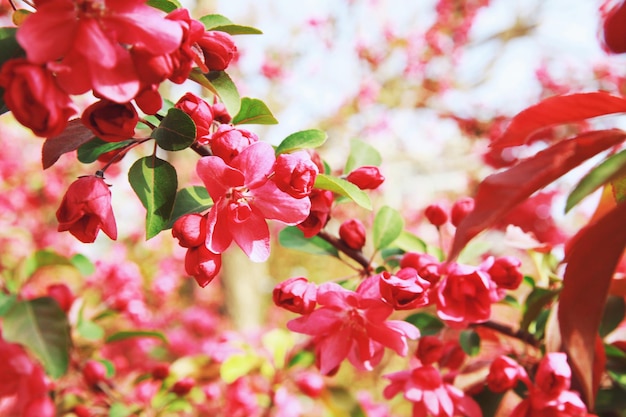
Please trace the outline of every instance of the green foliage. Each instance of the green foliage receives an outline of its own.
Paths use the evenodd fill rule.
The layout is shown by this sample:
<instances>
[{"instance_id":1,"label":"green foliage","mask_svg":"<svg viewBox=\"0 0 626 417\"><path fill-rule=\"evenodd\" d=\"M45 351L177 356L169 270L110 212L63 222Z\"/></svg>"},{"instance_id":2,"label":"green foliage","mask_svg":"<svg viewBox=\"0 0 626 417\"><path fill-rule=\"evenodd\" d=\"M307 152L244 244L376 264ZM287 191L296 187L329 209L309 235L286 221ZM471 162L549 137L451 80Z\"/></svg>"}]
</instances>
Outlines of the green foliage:
<instances>
[{"instance_id":1,"label":"green foliage","mask_svg":"<svg viewBox=\"0 0 626 417\"><path fill-rule=\"evenodd\" d=\"M626 305L623 297L613 296L608 296L604 309L603 315L599 330L600 337L604 337L616 329L619 324L623 321L626 311Z\"/></svg>"},{"instance_id":2,"label":"green foliage","mask_svg":"<svg viewBox=\"0 0 626 417\"><path fill-rule=\"evenodd\" d=\"M109 343L136 337L147 337L160 339L162 342L167 343L167 340L165 336L162 332L155 331L137 330L131 330L129 331L120 331L113 334L107 337L105 341L107 343Z\"/></svg>"},{"instance_id":3,"label":"green foliage","mask_svg":"<svg viewBox=\"0 0 626 417\"><path fill-rule=\"evenodd\" d=\"M176 0L147 0L146 5L150 6L165 12L169 13L177 9L182 7L180 3Z\"/></svg>"},{"instance_id":4,"label":"green foliage","mask_svg":"<svg viewBox=\"0 0 626 417\"><path fill-rule=\"evenodd\" d=\"M393 242L393 245L407 252L420 252L424 253L427 252L428 247L426 243L421 239L412 233L405 230L403 230L399 235Z\"/></svg>"},{"instance_id":5,"label":"green foliage","mask_svg":"<svg viewBox=\"0 0 626 417\"><path fill-rule=\"evenodd\" d=\"M232 35L247 34L262 34L262 31L252 27L246 26L237 25L224 16L217 14L211 14L202 17L199 19L205 26L206 30L216 30L228 33Z\"/></svg>"},{"instance_id":6,"label":"green foliage","mask_svg":"<svg viewBox=\"0 0 626 417\"><path fill-rule=\"evenodd\" d=\"M537 319L544 308L553 301L555 297L559 294L559 290L546 289L539 287L535 287L525 300L522 320L519 327L523 330L528 330L531 323Z\"/></svg>"},{"instance_id":7,"label":"green foliage","mask_svg":"<svg viewBox=\"0 0 626 417\"><path fill-rule=\"evenodd\" d=\"M373 243L375 248L379 250L388 246L398 238L401 234L404 226L404 222L402 217L398 211L388 206L383 206L378 212L374 220L373 229Z\"/></svg>"},{"instance_id":8,"label":"green foliage","mask_svg":"<svg viewBox=\"0 0 626 417\"><path fill-rule=\"evenodd\" d=\"M369 144L358 139L352 139L351 142L350 152L344 169L344 173L347 174L357 168L364 166L378 166L382 163L382 158L379 152Z\"/></svg>"},{"instance_id":9,"label":"green foliage","mask_svg":"<svg viewBox=\"0 0 626 417\"><path fill-rule=\"evenodd\" d=\"M160 148L170 151L178 151L188 148L195 141L196 135L196 127L194 122L191 117L181 110L176 108L170 108L165 117L156 129L151 132L151 137L155 139Z\"/></svg>"},{"instance_id":10,"label":"green foliage","mask_svg":"<svg viewBox=\"0 0 626 417\"><path fill-rule=\"evenodd\" d=\"M584 198L603 185L623 175L626 171L626 149L607 158L594 168L586 175L581 179L572 192L568 196L565 208L565 212L567 212Z\"/></svg>"},{"instance_id":11,"label":"green foliage","mask_svg":"<svg viewBox=\"0 0 626 417\"><path fill-rule=\"evenodd\" d=\"M80 162L87 164L95 162L99 156L107 152L123 148L134 142L132 139L116 142L108 142L96 137L81 145L77 150L77 157Z\"/></svg>"},{"instance_id":12,"label":"green foliage","mask_svg":"<svg viewBox=\"0 0 626 417\"><path fill-rule=\"evenodd\" d=\"M212 71L204 75L204 77L208 82L208 84L201 84L206 87L211 91L219 96L224 104L229 114L233 115L237 115L241 107L241 101L239 93L235 84L225 71Z\"/></svg>"},{"instance_id":13,"label":"green foliage","mask_svg":"<svg viewBox=\"0 0 626 417\"><path fill-rule=\"evenodd\" d=\"M34 299L15 302L10 310L4 315L2 333L4 339L9 342L21 344L31 351L42 363L48 374L53 378L58 378L66 373L69 363L69 352L71 345L69 321L55 300L49 297L42 297Z\"/></svg>"},{"instance_id":14,"label":"green foliage","mask_svg":"<svg viewBox=\"0 0 626 417\"><path fill-rule=\"evenodd\" d=\"M17 296L14 294L5 294L0 292L0 317L4 316L14 305L17 300Z\"/></svg>"},{"instance_id":15,"label":"green foliage","mask_svg":"<svg viewBox=\"0 0 626 417\"><path fill-rule=\"evenodd\" d=\"M228 357L220 366L220 376L222 380L228 384L232 383L240 377L250 373L250 371L260 366L260 358L256 355L252 353L243 353L241 354L235 354Z\"/></svg>"},{"instance_id":16,"label":"green foliage","mask_svg":"<svg viewBox=\"0 0 626 417\"><path fill-rule=\"evenodd\" d=\"M31 277L38 269L49 266L70 266L75 268L84 276L90 275L95 271L95 267L91 261L88 258L81 254L76 254L70 258L68 258L53 251L48 249L44 249L35 252L26 259L23 266L23 273L25 277Z\"/></svg>"},{"instance_id":17,"label":"green foliage","mask_svg":"<svg viewBox=\"0 0 626 417\"><path fill-rule=\"evenodd\" d=\"M459 339L460 344L464 352L470 356L476 356L480 351L480 338L478 334L473 330L465 330L461 332Z\"/></svg>"},{"instance_id":18,"label":"green foliage","mask_svg":"<svg viewBox=\"0 0 626 417\"><path fill-rule=\"evenodd\" d=\"M212 200L209 195L205 187L201 186L190 186L179 190L176 195L172 212L167 228L171 228L176 220L184 215L192 213L200 213L210 208L213 204Z\"/></svg>"},{"instance_id":19,"label":"green foliage","mask_svg":"<svg viewBox=\"0 0 626 417\"><path fill-rule=\"evenodd\" d=\"M169 163L154 156L149 156L137 160L132 166L129 171L129 181L133 189L147 211L146 220L146 238L149 239L155 236L167 227L172 211L176 195L177 187L177 176L175 168Z\"/></svg>"},{"instance_id":20,"label":"green foliage","mask_svg":"<svg viewBox=\"0 0 626 417\"><path fill-rule=\"evenodd\" d=\"M357 187L357 186L343 179L324 174L318 174L315 181L314 187L320 189L331 191L348 198L356 203L360 206L371 211L372 207L371 202L368 195Z\"/></svg>"},{"instance_id":21,"label":"green foliage","mask_svg":"<svg viewBox=\"0 0 626 417\"><path fill-rule=\"evenodd\" d=\"M262 125L277 124L278 122L270 110L264 102L258 99L243 97L241 100L241 106L239 112L233 117L232 122L234 124L258 124Z\"/></svg>"},{"instance_id":22,"label":"green foliage","mask_svg":"<svg viewBox=\"0 0 626 417\"><path fill-rule=\"evenodd\" d=\"M433 315L429 313L423 312L419 312L411 315L405 318L404 320L414 325L420 330L421 336L432 335L439 333L445 326L443 322Z\"/></svg>"},{"instance_id":23,"label":"green foliage","mask_svg":"<svg viewBox=\"0 0 626 417\"><path fill-rule=\"evenodd\" d=\"M328 255L338 257L338 251L332 244L317 236L310 238L305 238L303 232L295 226L288 226L281 230L278 235L279 243L284 247L299 250L308 253L318 255Z\"/></svg>"},{"instance_id":24,"label":"green foliage","mask_svg":"<svg viewBox=\"0 0 626 417\"><path fill-rule=\"evenodd\" d=\"M286 137L279 145L276 150L276 155L284 153L288 153L302 149L315 148L324 144L328 137L325 131L311 129L310 130L298 131Z\"/></svg>"}]
</instances>

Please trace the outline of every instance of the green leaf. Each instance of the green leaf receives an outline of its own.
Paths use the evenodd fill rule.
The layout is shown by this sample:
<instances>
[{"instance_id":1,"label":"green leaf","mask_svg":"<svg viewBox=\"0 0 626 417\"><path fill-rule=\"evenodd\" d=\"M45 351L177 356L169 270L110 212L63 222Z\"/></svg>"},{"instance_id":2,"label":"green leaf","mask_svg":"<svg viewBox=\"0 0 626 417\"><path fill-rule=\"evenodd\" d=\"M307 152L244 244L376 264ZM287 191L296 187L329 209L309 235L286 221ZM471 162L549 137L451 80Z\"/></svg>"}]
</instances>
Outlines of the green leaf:
<instances>
[{"instance_id":1,"label":"green leaf","mask_svg":"<svg viewBox=\"0 0 626 417\"><path fill-rule=\"evenodd\" d=\"M373 243L375 248L379 250L388 246L398 238L402 232L404 225L403 219L399 212L388 206L383 206L376 215L373 226Z\"/></svg>"},{"instance_id":2,"label":"green leaf","mask_svg":"<svg viewBox=\"0 0 626 417\"><path fill-rule=\"evenodd\" d=\"M605 305L602 319L599 330L599 335L603 338L616 329L619 324L623 321L626 311L626 305L623 297L609 295Z\"/></svg>"},{"instance_id":3,"label":"green leaf","mask_svg":"<svg viewBox=\"0 0 626 417\"><path fill-rule=\"evenodd\" d=\"M124 404L119 402L115 402L111 404L109 411L109 417L126 417L130 416L134 413L131 408L130 408Z\"/></svg>"},{"instance_id":4,"label":"green leaf","mask_svg":"<svg viewBox=\"0 0 626 417\"><path fill-rule=\"evenodd\" d=\"M358 139L351 139L351 149L344 170L345 174L349 173L355 169L364 166L378 166L382 163L382 158L379 152L373 147L367 143Z\"/></svg>"},{"instance_id":5,"label":"green leaf","mask_svg":"<svg viewBox=\"0 0 626 417\"><path fill-rule=\"evenodd\" d=\"M478 393L471 396L478 404L482 412L482 417L495 417L505 393L495 393L487 389L483 389Z\"/></svg>"},{"instance_id":6,"label":"green leaf","mask_svg":"<svg viewBox=\"0 0 626 417\"><path fill-rule=\"evenodd\" d=\"M17 296L14 294L8 294L0 293L0 317L4 316L13 306L17 300Z\"/></svg>"},{"instance_id":7,"label":"green leaf","mask_svg":"<svg viewBox=\"0 0 626 417\"><path fill-rule=\"evenodd\" d=\"M84 338L92 341L96 341L100 340L104 337L105 333L104 329L99 325L92 321L86 320L82 320L78 323L76 328L79 334Z\"/></svg>"},{"instance_id":8,"label":"green leaf","mask_svg":"<svg viewBox=\"0 0 626 417\"><path fill-rule=\"evenodd\" d=\"M77 151L77 157L80 162L87 164L95 162L99 156L107 152L123 148L134 142L132 139L116 142L108 142L96 137L80 146Z\"/></svg>"},{"instance_id":9,"label":"green leaf","mask_svg":"<svg viewBox=\"0 0 626 417\"><path fill-rule=\"evenodd\" d=\"M258 124L262 125L277 124L278 122L273 115L270 110L264 102L258 99L245 97L241 99L241 107L237 115L232 120L232 124Z\"/></svg>"},{"instance_id":10,"label":"green leaf","mask_svg":"<svg viewBox=\"0 0 626 417\"><path fill-rule=\"evenodd\" d=\"M88 276L94 273L96 269L94 264L84 255L80 254L75 254L70 260L71 264L84 276Z\"/></svg>"},{"instance_id":11,"label":"green leaf","mask_svg":"<svg viewBox=\"0 0 626 417\"><path fill-rule=\"evenodd\" d=\"M175 201L170 220L166 228L171 228L176 220L186 214L202 212L210 208L213 204L212 200L204 186L191 186L179 190L176 195Z\"/></svg>"},{"instance_id":12,"label":"green leaf","mask_svg":"<svg viewBox=\"0 0 626 417\"><path fill-rule=\"evenodd\" d=\"M0 66L9 59L19 57L26 54L17 41L15 36L18 28L10 27L4 27L0 29Z\"/></svg>"},{"instance_id":13,"label":"green leaf","mask_svg":"<svg viewBox=\"0 0 626 417\"><path fill-rule=\"evenodd\" d=\"M416 313L409 316L404 319L407 322L411 323L419 329L422 336L431 335L437 334L440 331L445 327L444 323L436 317L428 313L420 312L421 313Z\"/></svg>"},{"instance_id":14,"label":"green leaf","mask_svg":"<svg viewBox=\"0 0 626 417\"><path fill-rule=\"evenodd\" d=\"M535 287L525 300L524 307L524 312L520 328L523 330L527 330L532 322L536 320L545 306L549 303L559 294L559 290L551 290L539 287Z\"/></svg>"},{"instance_id":15,"label":"green leaf","mask_svg":"<svg viewBox=\"0 0 626 417\"><path fill-rule=\"evenodd\" d=\"M393 241L393 245L407 252L420 252L425 253L427 250L427 244L421 239L412 233L405 230L403 230L397 238Z\"/></svg>"},{"instance_id":16,"label":"green leaf","mask_svg":"<svg viewBox=\"0 0 626 417\"><path fill-rule=\"evenodd\" d=\"M303 232L295 226L288 226L281 230L278 237L280 244L284 247L297 250L308 253L318 255L329 255L338 257L338 252L336 248L328 242L317 236L310 238L305 238Z\"/></svg>"},{"instance_id":17,"label":"green leaf","mask_svg":"<svg viewBox=\"0 0 626 417\"><path fill-rule=\"evenodd\" d=\"M212 71L202 76L207 80L209 85L202 84L203 86L208 87L211 91L219 96L224 104L229 114L234 115L238 115L241 105L241 100L236 86L226 72L220 71Z\"/></svg>"},{"instance_id":18,"label":"green leaf","mask_svg":"<svg viewBox=\"0 0 626 417\"><path fill-rule=\"evenodd\" d=\"M127 339L137 337L144 337L157 338L167 344L167 340L162 332L154 331L130 330L132 331L120 331L113 334L107 337L105 341L107 343L109 343Z\"/></svg>"},{"instance_id":19,"label":"green leaf","mask_svg":"<svg viewBox=\"0 0 626 417\"><path fill-rule=\"evenodd\" d=\"M314 187L319 189L328 190L348 198L355 202L360 206L371 211L372 207L371 202L368 195L357 187L357 186L343 179L324 174L318 174L315 181Z\"/></svg>"},{"instance_id":20,"label":"green leaf","mask_svg":"<svg viewBox=\"0 0 626 417\"><path fill-rule=\"evenodd\" d=\"M470 356L474 356L478 354L480 350L480 336L473 330L466 330L461 332L459 339L460 344L464 352Z\"/></svg>"},{"instance_id":21,"label":"green leaf","mask_svg":"<svg viewBox=\"0 0 626 417\"><path fill-rule=\"evenodd\" d=\"M177 188L177 176L175 168L169 163L154 156L149 156L138 160L133 164L129 171L129 181L133 189L147 211L146 222L146 238L150 239L167 227L175 200Z\"/></svg>"},{"instance_id":22,"label":"green leaf","mask_svg":"<svg viewBox=\"0 0 626 417\"><path fill-rule=\"evenodd\" d=\"M287 153L302 149L315 148L324 144L328 137L326 132L314 129L299 131L292 134L285 138L279 145L276 150L276 155Z\"/></svg>"},{"instance_id":23,"label":"green leaf","mask_svg":"<svg viewBox=\"0 0 626 417\"><path fill-rule=\"evenodd\" d=\"M25 260L23 272L25 277L31 277L39 268L56 265L62 265L73 266L71 260L51 250L45 249L36 252L31 255Z\"/></svg>"},{"instance_id":24,"label":"green leaf","mask_svg":"<svg viewBox=\"0 0 626 417\"><path fill-rule=\"evenodd\" d=\"M196 126L192 118L183 111L177 108L170 108L165 117L156 129L151 132L151 137L155 139L159 147L168 151L179 151L188 148L196 140Z\"/></svg>"},{"instance_id":25,"label":"green leaf","mask_svg":"<svg viewBox=\"0 0 626 417\"><path fill-rule=\"evenodd\" d=\"M607 158L601 163L590 171L587 175L583 177L568 196L565 208L566 213L584 198L603 185L617 178L625 173L626 169L626 150L624 150Z\"/></svg>"},{"instance_id":26,"label":"green leaf","mask_svg":"<svg viewBox=\"0 0 626 417\"><path fill-rule=\"evenodd\" d=\"M217 14L212 14L204 16L199 19L205 26L206 30L217 30L222 31L228 33L232 35L245 34L261 34L263 32L253 27L237 25L224 16Z\"/></svg>"},{"instance_id":27,"label":"green leaf","mask_svg":"<svg viewBox=\"0 0 626 417\"><path fill-rule=\"evenodd\" d=\"M180 3L176 0L148 0L146 3L147 5L162 11L169 13L177 9L182 7Z\"/></svg>"},{"instance_id":28,"label":"green leaf","mask_svg":"<svg viewBox=\"0 0 626 417\"><path fill-rule=\"evenodd\" d=\"M242 354L235 354L228 357L222 364L220 368L220 374L221 378L225 383L229 384L248 373L260 365L259 357L250 353L244 353Z\"/></svg>"},{"instance_id":29,"label":"green leaf","mask_svg":"<svg viewBox=\"0 0 626 417\"><path fill-rule=\"evenodd\" d=\"M44 297L16 302L3 319L3 336L6 341L20 344L28 348L42 363L48 374L54 378L58 378L65 374L68 368L69 360L69 351L71 347L70 330L69 323L66 315L60 308L55 300L49 297Z\"/></svg>"}]
</instances>

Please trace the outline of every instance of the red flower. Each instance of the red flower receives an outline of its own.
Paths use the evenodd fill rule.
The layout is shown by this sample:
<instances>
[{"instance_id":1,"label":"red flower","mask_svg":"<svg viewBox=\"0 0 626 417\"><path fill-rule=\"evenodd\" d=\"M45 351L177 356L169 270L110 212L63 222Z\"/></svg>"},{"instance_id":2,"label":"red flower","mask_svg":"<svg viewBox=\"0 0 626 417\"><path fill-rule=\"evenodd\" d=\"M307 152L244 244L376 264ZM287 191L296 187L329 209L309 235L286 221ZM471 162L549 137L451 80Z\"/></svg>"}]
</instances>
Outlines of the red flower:
<instances>
[{"instance_id":1,"label":"red flower","mask_svg":"<svg viewBox=\"0 0 626 417\"><path fill-rule=\"evenodd\" d=\"M509 256L499 258L495 259L494 263L487 271L493 280L499 288L510 289L517 289L523 280L523 275L519 269L521 262L519 259Z\"/></svg>"},{"instance_id":2,"label":"red flower","mask_svg":"<svg viewBox=\"0 0 626 417\"><path fill-rule=\"evenodd\" d=\"M309 196L312 191L314 183L318 173L318 169L311 159L310 155L305 151L299 151L288 154L281 154L277 157L274 168L275 173L273 179L278 188L296 198L303 198Z\"/></svg>"},{"instance_id":3,"label":"red flower","mask_svg":"<svg viewBox=\"0 0 626 417\"><path fill-rule=\"evenodd\" d=\"M380 292L384 300L396 310L408 310L427 305L429 301L428 296L429 282L419 277L417 271L412 268L402 268L393 275L386 271L380 274Z\"/></svg>"},{"instance_id":4,"label":"red flower","mask_svg":"<svg viewBox=\"0 0 626 417\"><path fill-rule=\"evenodd\" d=\"M415 353L417 358L420 360L423 365L430 365L438 361L442 357L443 351L443 343L439 337L435 336L428 335L426 336L422 336L419 341L418 348Z\"/></svg>"},{"instance_id":5,"label":"red flower","mask_svg":"<svg viewBox=\"0 0 626 417\"><path fill-rule=\"evenodd\" d=\"M111 206L111 193L103 178L95 176L83 176L70 185L56 213L57 218L59 222L58 231L68 231L78 239L85 243L94 242L100 229L114 241L117 237L117 230L114 216Z\"/></svg>"},{"instance_id":6,"label":"red flower","mask_svg":"<svg viewBox=\"0 0 626 417\"><path fill-rule=\"evenodd\" d=\"M203 52L204 62L209 71L222 71L226 69L236 54L237 49L233 40L232 36L227 33L219 31L206 31L201 38L196 42Z\"/></svg>"},{"instance_id":7,"label":"red flower","mask_svg":"<svg viewBox=\"0 0 626 417\"><path fill-rule=\"evenodd\" d=\"M206 216L195 213L182 216L174 222L172 229L172 235L179 240L179 246L186 248L191 248L203 245L206 238Z\"/></svg>"},{"instance_id":8,"label":"red flower","mask_svg":"<svg viewBox=\"0 0 626 417\"><path fill-rule=\"evenodd\" d=\"M490 279L486 272L463 265L453 264L445 277L439 282L437 290L437 315L450 326L457 327L464 327L471 323L480 323L488 320L491 312Z\"/></svg>"},{"instance_id":9,"label":"red flower","mask_svg":"<svg viewBox=\"0 0 626 417\"><path fill-rule=\"evenodd\" d=\"M470 212L474 210L475 202L473 198L469 197L465 197L460 199L455 202L451 210L451 222L456 228L460 223Z\"/></svg>"},{"instance_id":10,"label":"red flower","mask_svg":"<svg viewBox=\"0 0 626 417\"><path fill-rule=\"evenodd\" d=\"M347 175L346 179L350 182L354 184L362 190L367 189L376 189L384 182L385 178L381 174L379 168L375 166L363 166L354 170Z\"/></svg>"},{"instance_id":11,"label":"red flower","mask_svg":"<svg viewBox=\"0 0 626 417\"><path fill-rule=\"evenodd\" d=\"M298 314L309 314L315 309L316 303L316 293L317 289L314 283L310 283L305 277L293 277L277 285L273 291L273 300L276 305Z\"/></svg>"},{"instance_id":12,"label":"red flower","mask_svg":"<svg viewBox=\"0 0 626 417\"><path fill-rule=\"evenodd\" d=\"M130 103L119 104L109 100L104 99L90 105L86 108L81 117L82 123L92 131L96 136L105 141L110 142L119 142L133 137L135 132L134 130L139 118L134 106Z\"/></svg>"},{"instance_id":13,"label":"red flower","mask_svg":"<svg viewBox=\"0 0 626 417\"><path fill-rule=\"evenodd\" d=\"M196 126L196 140L209 135L210 128L213 122L213 114L211 106L203 99L188 91L183 97L181 97L175 105L175 107L183 111L191 117Z\"/></svg>"},{"instance_id":14,"label":"red flower","mask_svg":"<svg viewBox=\"0 0 626 417\"><path fill-rule=\"evenodd\" d=\"M526 372L519 364L509 357L501 356L494 360L491 364L488 376L487 377L487 384L490 390L496 393L501 393L515 387L520 379L528 385L529 381Z\"/></svg>"},{"instance_id":15,"label":"red flower","mask_svg":"<svg viewBox=\"0 0 626 417\"><path fill-rule=\"evenodd\" d=\"M626 53L626 1L622 1L617 4L609 11L605 17L603 26L604 38L604 46L607 51L613 53Z\"/></svg>"},{"instance_id":16,"label":"red flower","mask_svg":"<svg viewBox=\"0 0 626 417\"><path fill-rule=\"evenodd\" d=\"M433 225L439 227L445 224L448 220L448 213L441 204L432 204L425 208L424 213L429 222Z\"/></svg>"},{"instance_id":17,"label":"red flower","mask_svg":"<svg viewBox=\"0 0 626 417\"><path fill-rule=\"evenodd\" d=\"M61 134L66 127L69 117L76 113L76 109L67 93L60 89L53 74L41 65L33 64L24 59L11 59L3 64L0 71L0 86L5 89L3 98L7 106L19 123L29 128L37 135L43 137L52 137Z\"/></svg>"},{"instance_id":18,"label":"red flower","mask_svg":"<svg viewBox=\"0 0 626 417\"><path fill-rule=\"evenodd\" d=\"M210 144L213 155L220 157L228 164L247 147L258 141L257 135L244 129L237 128L232 125L226 125L224 124L219 126L218 130L210 136Z\"/></svg>"},{"instance_id":19,"label":"red flower","mask_svg":"<svg viewBox=\"0 0 626 417\"><path fill-rule=\"evenodd\" d=\"M304 237L310 238L318 234L324 227L330 218L330 214L333 201L333 193L330 191L317 189L313 189L310 196L311 206L310 212L307 218L297 226L303 233Z\"/></svg>"},{"instance_id":20,"label":"red flower","mask_svg":"<svg viewBox=\"0 0 626 417\"><path fill-rule=\"evenodd\" d=\"M210 283L218 274L221 268L222 259L220 254L213 253L202 244L202 245L188 249L185 258L185 269L186 273L194 277L197 283L202 287L204 287Z\"/></svg>"}]
</instances>

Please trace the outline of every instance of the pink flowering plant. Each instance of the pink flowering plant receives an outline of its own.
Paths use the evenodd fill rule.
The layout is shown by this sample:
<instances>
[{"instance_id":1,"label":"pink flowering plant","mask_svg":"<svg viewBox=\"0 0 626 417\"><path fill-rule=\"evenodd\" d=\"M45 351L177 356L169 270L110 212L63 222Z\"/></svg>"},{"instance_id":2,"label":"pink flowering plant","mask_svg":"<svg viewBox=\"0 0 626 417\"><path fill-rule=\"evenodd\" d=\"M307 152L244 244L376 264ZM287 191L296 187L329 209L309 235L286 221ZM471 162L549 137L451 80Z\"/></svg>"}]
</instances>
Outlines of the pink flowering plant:
<instances>
[{"instance_id":1,"label":"pink flowering plant","mask_svg":"<svg viewBox=\"0 0 626 417\"><path fill-rule=\"evenodd\" d=\"M242 96L228 72L236 72L238 53L236 35L261 34L255 27L239 25L216 13L195 18L175 0L37 0L20 8L12 0L2 15L11 13L13 25L0 28L0 113L7 113L44 142L22 147L17 138L3 139L1 209L14 217L0 218L2 252L0 262L0 414L10 416L320 416L624 416L626 389L625 301L623 252L626 247L624 130L595 128L587 119L626 112L624 90L569 93L547 97L507 121L497 116L488 125L447 114L462 131L490 139L490 148L481 157L495 171L476 179L477 189L429 203L416 213L388 205L382 191L389 186L380 150L365 141L353 139L342 166L333 166L323 158L329 135L317 128L298 131L273 144L242 124L270 125L278 122L263 100ZM431 60L459 54L478 11L490 2L441 2L436 8L437 22L424 34L422 55L388 33L389 51L403 44L411 58L404 75L427 74ZM559 229L549 210L556 192L541 190L586 161L596 163L567 196L568 211L597 189L605 189L596 208L571 237ZM280 280L270 288L234 287L228 276L234 250L255 264L279 262ZM626 1L603 6L603 45L608 54L626 53ZM252 329L237 327L232 292L246 293L250 309L261 298L273 301L265 324ZM124 173L146 221L141 236L123 230L136 220L130 210L113 210L117 176ZM286 252L298 259L322 259L323 277L288 275ZM376 73L388 55L360 46L359 57ZM25 179L41 164L48 175L44 185ZM424 78L423 91L444 91L443 84ZM173 84L188 90L178 97L163 97ZM267 78L281 78L269 62L263 66ZM558 89L540 72L546 93ZM372 89L358 91L363 104L372 98ZM487 244L490 238L508 240L508 245ZM506 157L512 147L526 158ZM107 256L95 254L108 244ZM79 253L74 239L86 244Z\"/></svg>"}]
</instances>

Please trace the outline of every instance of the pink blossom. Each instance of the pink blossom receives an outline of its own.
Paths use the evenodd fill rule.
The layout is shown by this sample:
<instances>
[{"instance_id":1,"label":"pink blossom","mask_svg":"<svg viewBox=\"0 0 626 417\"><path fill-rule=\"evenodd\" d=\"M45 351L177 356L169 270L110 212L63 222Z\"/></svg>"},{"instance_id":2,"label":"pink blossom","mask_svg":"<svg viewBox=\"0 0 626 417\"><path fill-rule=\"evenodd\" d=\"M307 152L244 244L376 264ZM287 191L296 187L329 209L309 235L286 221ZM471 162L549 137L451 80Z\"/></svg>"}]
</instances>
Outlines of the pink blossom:
<instances>
[{"instance_id":1,"label":"pink blossom","mask_svg":"<svg viewBox=\"0 0 626 417\"><path fill-rule=\"evenodd\" d=\"M448 272L438 285L436 296L437 300L437 315L449 325L455 327L464 327L471 323L480 323L488 320L491 312L490 279L486 272L465 265L451 264Z\"/></svg>"},{"instance_id":2,"label":"pink blossom","mask_svg":"<svg viewBox=\"0 0 626 417\"><path fill-rule=\"evenodd\" d=\"M550 352L542 359L535 375L535 383L541 392L548 397L553 397L557 396L563 391L569 389L571 378L571 370L567 362L567 355L562 352Z\"/></svg>"},{"instance_id":3,"label":"pink blossom","mask_svg":"<svg viewBox=\"0 0 626 417\"><path fill-rule=\"evenodd\" d=\"M138 122L139 117L135 108L132 103L125 103L121 104L108 100L104 99L96 102L87 107L81 117L81 122L95 134L99 138L108 142L119 142L133 137L135 133L135 128Z\"/></svg>"},{"instance_id":4,"label":"pink blossom","mask_svg":"<svg viewBox=\"0 0 626 417\"><path fill-rule=\"evenodd\" d=\"M315 309L316 303L316 293L317 289L314 283L310 283L305 277L293 277L277 285L273 291L273 301L278 306L299 314L309 314Z\"/></svg>"},{"instance_id":5,"label":"pink blossom","mask_svg":"<svg viewBox=\"0 0 626 417\"><path fill-rule=\"evenodd\" d=\"M221 254L213 253L203 244L196 247L192 247L188 248L185 258L185 272L194 277L199 286L203 287L207 286L218 274L221 268L222 260Z\"/></svg>"},{"instance_id":6,"label":"pink blossom","mask_svg":"<svg viewBox=\"0 0 626 417\"><path fill-rule=\"evenodd\" d=\"M218 254L224 252L234 240L252 261L259 262L265 261L269 255L270 234L266 219L277 220L289 225L294 225L304 220L309 214L311 203L308 198L296 199L279 189L274 182L268 180L274 166L275 156L272 146L264 142L256 142L246 148L227 165L222 158L215 156L202 157L197 164L197 171L215 204L208 213L206 246L211 251Z\"/></svg>"},{"instance_id":7,"label":"pink blossom","mask_svg":"<svg viewBox=\"0 0 626 417\"><path fill-rule=\"evenodd\" d=\"M18 30L17 39L26 52L29 61L39 64L47 63L55 71L62 86L69 94L78 94L86 92L91 88L101 96L120 103L130 101L139 92L140 84L127 45L141 45L156 55L170 53L179 47L182 37L182 30L179 24L165 19L164 13L137 0L132 1L120 0L94 1L50 0L37 2L37 11L28 17Z\"/></svg>"},{"instance_id":8,"label":"pink blossom","mask_svg":"<svg viewBox=\"0 0 626 417\"><path fill-rule=\"evenodd\" d=\"M310 196L311 206L310 213L304 221L296 226L303 232L304 237L310 238L318 234L323 229L330 218L331 209L333 201L333 194L331 191L318 189L313 189Z\"/></svg>"},{"instance_id":9,"label":"pink blossom","mask_svg":"<svg viewBox=\"0 0 626 417\"><path fill-rule=\"evenodd\" d=\"M506 256L495 259L494 263L487 271L492 279L499 288L508 289L517 289L523 280L523 275L519 269L521 265L521 261L514 257L510 256Z\"/></svg>"},{"instance_id":10,"label":"pink blossom","mask_svg":"<svg viewBox=\"0 0 626 417\"><path fill-rule=\"evenodd\" d=\"M188 91L183 97L181 97L175 105L175 107L183 111L191 117L196 126L196 139L198 140L209 135L210 129L213 122L213 116L212 107L203 99Z\"/></svg>"},{"instance_id":11,"label":"pink blossom","mask_svg":"<svg viewBox=\"0 0 626 417\"><path fill-rule=\"evenodd\" d=\"M443 343L439 337L430 335L422 336L419 341L418 348L415 353L416 357L420 360L422 364L427 365L433 364L440 360L442 356L443 352Z\"/></svg>"},{"instance_id":12,"label":"pink blossom","mask_svg":"<svg viewBox=\"0 0 626 417\"><path fill-rule=\"evenodd\" d=\"M318 173L318 168L312 160L308 152L303 151L293 152L294 153L281 154L277 157L274 168L275 172L273 179L278 188L296 198L303 198L309 196L312 192L314 183Z\"/></svg>"},{"instance_id":13,"label":"pink blossom","mask_svg":"<svg viewBox=\"0 0 626 417\"><path fill-rule=\"evenodd\" d=\"M361 189L376 189L383 183L385 179L380 172L379 168L375 166L362 166L352 171L347 175L346 179L350 182L354 184Z\"/></svg>"},{"instance_id":14,"label":"pink blossom","mask_svg":"<svg viewBox=\"0 0 626 417\"><path fill-rule=\"evenodd\" d=\"M406 356L408 350L407 339L415 339L420 336L418 329L405 321L387 320L394 309L379 299L366 298L359 292L349 291L334 283L324 283L318 289L317 298L318 308L311 313L289 321L287 326L290 330L313 336L317 357L318 366L322 374L330 374L337 370L343 360L347 358L356 368L370 370L379 363L382 358L385 347L392 349L399 355Z\"/></svg>"},{"instance_id":15,"label":"pink blossom","mask_svg":"<svg viewBox=\"0 0 626 417\"><path fill-rule=\"evenodd\" d=\"M257 135L252 132L230 125L223 124L209 137L209 142L213 155L220 157L228 164L240 153L251 144L258 141Z\"/></svg>"},{"instance_id":16,"label":"pink blossom","mask_svg":"<svg viewBox=\"0 0 626 417\"><path fill-rule=\"evenodd\" d=\"M379 277L380 292L384 300L396 310L408 310L427 305L429 302L428 296L429 282L419 277L416 270L412 268L403 268L392 274L386 271L381 273Z\"/></svg>"},{"instance_id":17,"label":"pink blossom","mask_svg":"<svg viewBox=\"0 0 626 417\"><path fill-rule=\"evenodd\" d=\"M204 63L209 71L224 71L236 55L237 49L231 35L225 32L209 30L211 31L205 31L202 37L196 42L202 51L204 60Z\"/></svg>"},{"instance_id":18,"label":"pink blossom","mask_svg":"<svg viewBox=\"0 0 626 417\"><path fill-rule=\"evenodd\" d=\"M529 382L526 372L519 364L512 359L506 356L500 356L491 362L489 373L487 377L487 384L490 390L494 392L499 393L506 391L515 387L520 379L521 380L528 384Z\"/></svg>"}]
</instances>

